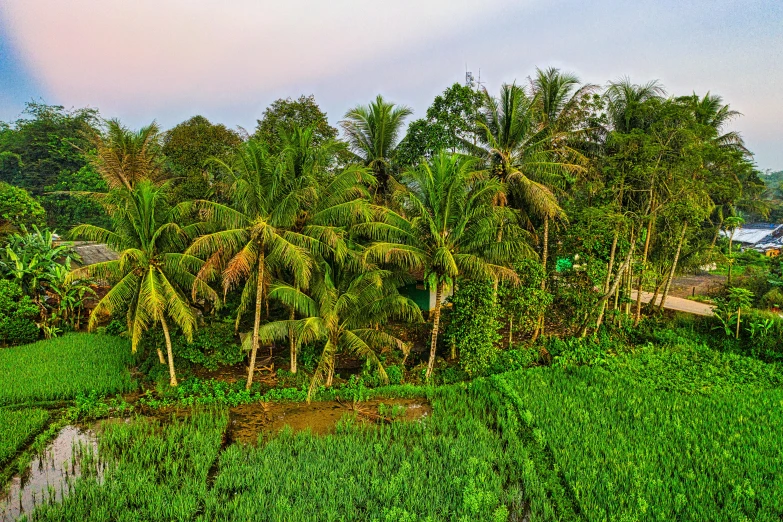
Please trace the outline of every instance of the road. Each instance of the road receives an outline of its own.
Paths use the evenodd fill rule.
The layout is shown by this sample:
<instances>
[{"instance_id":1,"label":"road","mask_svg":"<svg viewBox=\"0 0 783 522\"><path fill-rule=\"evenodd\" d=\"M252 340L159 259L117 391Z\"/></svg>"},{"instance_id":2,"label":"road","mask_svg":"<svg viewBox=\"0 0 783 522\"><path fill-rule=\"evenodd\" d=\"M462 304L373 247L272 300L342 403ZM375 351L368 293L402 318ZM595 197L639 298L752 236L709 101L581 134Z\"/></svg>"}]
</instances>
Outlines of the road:
<instances>
[{"instance_id":1,"label":"road","mask_svg":"<svg viewBox=\"0 0 783 522\"><path fill-rule=\"evenodd\" d=\"M710 305L682 298L669 295L666 300L664 309L689 313L702 316L712 316L714 305ZM647 303L652 299L653 293L644 291L642 293L642 302ZM634 289L631 293L632 300L635 301L637 297L637 293ZM656 300L656 304L660 303L661 296L659 295Z\"/></svg>"}]
</instances>

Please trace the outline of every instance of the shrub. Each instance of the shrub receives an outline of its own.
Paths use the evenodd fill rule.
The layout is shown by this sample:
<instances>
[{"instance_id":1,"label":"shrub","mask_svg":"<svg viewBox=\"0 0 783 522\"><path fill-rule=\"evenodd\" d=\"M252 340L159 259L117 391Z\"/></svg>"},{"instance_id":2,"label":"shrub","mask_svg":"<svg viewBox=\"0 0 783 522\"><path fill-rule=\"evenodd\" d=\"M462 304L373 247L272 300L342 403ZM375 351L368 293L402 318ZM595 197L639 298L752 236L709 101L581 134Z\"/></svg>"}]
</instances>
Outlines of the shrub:
<instances>
[{"instance_id":1,"label":"shrub","mask_svg":"<svg viewBox=\"0 0 783 522\"><path fill-rule=\"evenodd\" d=\"M449 299L453 307L450 316L450 322L444 335L445 339L456 347L460 357L460 364L465 371L472 376L484 373L490 366L497 353L496 343L500 340L499 330L501 325L497 318L499 312L492 283L488 281L461 281L453 294Z\"/></svg>"},{"instance_id":2,"label":"shrub","mask_svg":"<svg viewBox=\"0 0 783 522\"><path fill-rule=\"evenodd\" d=\"M0 280L0 344L9 345L24 344L34 342L39 337L39 329L34 320L40 311L29 296L23 295L21 287L12 281Z\"/></svg>"}]
</instances>

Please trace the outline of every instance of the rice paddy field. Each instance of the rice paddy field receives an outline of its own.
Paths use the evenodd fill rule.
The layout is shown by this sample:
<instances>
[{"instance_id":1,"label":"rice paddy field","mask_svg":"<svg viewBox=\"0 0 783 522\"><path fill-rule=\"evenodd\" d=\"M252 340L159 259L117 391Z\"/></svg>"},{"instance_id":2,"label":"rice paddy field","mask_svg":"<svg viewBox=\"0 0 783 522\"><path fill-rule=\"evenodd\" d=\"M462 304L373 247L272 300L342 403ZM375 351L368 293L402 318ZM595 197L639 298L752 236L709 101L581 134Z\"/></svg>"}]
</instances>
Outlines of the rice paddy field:
<instances>
[{"instance_id":1,"label":"rice paddy field","mask_svg":"<svg viewBox=\"0 0 783 522\"><path fill-rule=\"evenodd\" d=\"M61 502L45 502L26 515L29 520L110 520L409 521L737 521L779 521L783 515L783 398L780 368L757 360L713 351L688 339L671 337L586 366L555 365L511 372L455 385L419 389L431 407L431 414L419 418L372 424L347 413L327 435L290 429L259 433L255 443L234 442L232 412L224 407L185 407L161 416L102 421L95 429L98 436L98 456L86 454L85 474L62 487L69 492Z\"/></svg>"},{"instance_id":2,"label":"rice paddy field","mask_svg":"<svg viewBox=\"0 0 783 522\"><path fill-rule=\"evenodd\" d=\"M43 409L35 408L15 410L8 410L0 409L0 466L4 464L27 442L44 427L49 419L49 412Z\"/></svg>"},{"instance_id":3,"label":"rice paddy field","mask_svg":"<svg viewBox=\"0 0 783 522\"><path fill-rule=\"evenodd\" d=\"M57 338L22 346L0 349L0 405L19 404L38 401L68 400L93 391L103 395L135 390L137 386L128 368L133 359L129 341L118 337L81 333L74 333Z\"/></svg>"}]
</instances>

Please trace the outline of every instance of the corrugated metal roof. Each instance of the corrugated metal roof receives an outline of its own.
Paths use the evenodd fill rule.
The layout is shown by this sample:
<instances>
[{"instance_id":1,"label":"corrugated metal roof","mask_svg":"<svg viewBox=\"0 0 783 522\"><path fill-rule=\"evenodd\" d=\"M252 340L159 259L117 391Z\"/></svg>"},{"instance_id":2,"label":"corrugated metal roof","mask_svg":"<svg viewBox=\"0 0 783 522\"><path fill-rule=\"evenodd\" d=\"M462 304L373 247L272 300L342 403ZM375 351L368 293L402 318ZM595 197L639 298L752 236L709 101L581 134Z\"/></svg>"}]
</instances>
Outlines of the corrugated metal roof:
<instances>
[{"instance_id":1,"label":"corrugated metal roof","mask_svg":"<svg viewBox=\"0 0 783 522\"><path fill-rule=\"evenodd\" d=\"M775 234L783 229L783 225L769 224L753 224L738 228L734 231L733 238L734 242L752 246L762 243L772 242ZM722 234L726 237L730 237L731 233L723 230Z\"/></svg>"}]
</instances>

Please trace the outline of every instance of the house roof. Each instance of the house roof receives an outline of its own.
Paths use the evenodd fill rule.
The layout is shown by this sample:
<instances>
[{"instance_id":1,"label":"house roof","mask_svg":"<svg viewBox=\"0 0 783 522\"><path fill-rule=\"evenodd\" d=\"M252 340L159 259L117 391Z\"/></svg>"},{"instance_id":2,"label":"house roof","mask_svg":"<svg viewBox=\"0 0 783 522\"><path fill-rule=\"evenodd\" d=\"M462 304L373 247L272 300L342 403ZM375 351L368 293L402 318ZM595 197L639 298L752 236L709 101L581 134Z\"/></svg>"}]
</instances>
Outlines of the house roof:
<instances>
[{"instance_id":1,"label":"house roof","mask_svg":"<svg viewBox=\"0 0 783 522\"><path fill-rule=\"evenodd\" d=\"M764 244L777 240L783 231L783 224L756 223L743 226L738 228L734 231L733 238L734 242L755 247ZM730 237L732 232L724 231L721 233L726 237Z\"/></svg>"},{"instance_id":2,"label":"house roof","mask_svg":"<svg viewBox=\"0 0 783 522\"><path fill-rule=\"evenodd\" d=\"M75 242L69 242L73 250L81 257L82 261L81 266L87 266L101 262L110 261L118 259L119 255L105 244L83 241L77 241Z\"/></svg>"}]
</instances>

